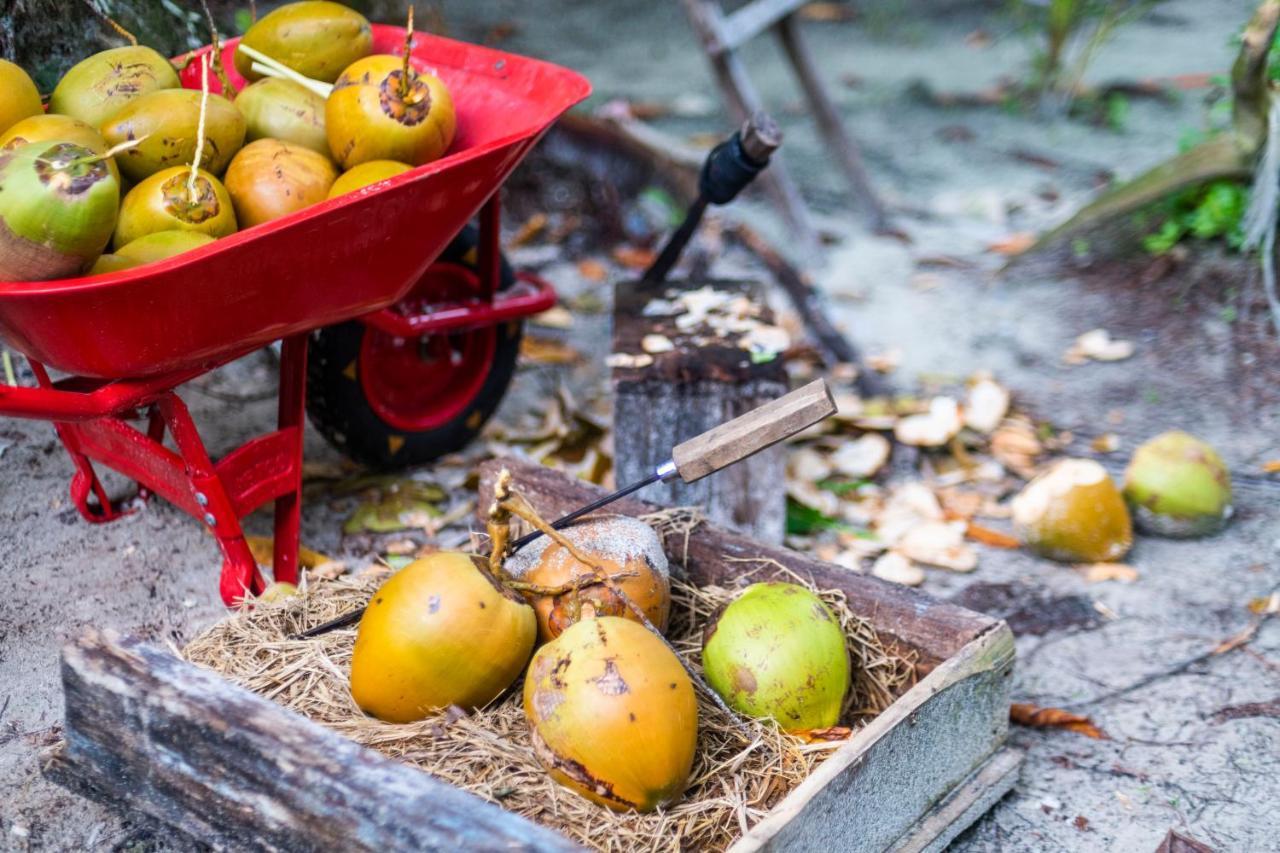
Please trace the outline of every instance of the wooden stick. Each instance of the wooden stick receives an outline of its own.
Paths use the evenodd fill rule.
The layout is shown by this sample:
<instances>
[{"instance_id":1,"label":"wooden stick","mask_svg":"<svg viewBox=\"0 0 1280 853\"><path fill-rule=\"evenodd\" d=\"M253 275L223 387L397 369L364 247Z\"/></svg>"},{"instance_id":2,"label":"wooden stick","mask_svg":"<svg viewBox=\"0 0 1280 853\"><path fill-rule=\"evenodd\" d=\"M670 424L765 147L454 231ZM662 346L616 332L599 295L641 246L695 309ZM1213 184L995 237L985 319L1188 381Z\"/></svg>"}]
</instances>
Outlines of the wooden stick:
<instances>
[{"instance_id":1,"label":"wooden stick","mask_svg":"<svg viewBox=\"0 0 1280 853\"><path fill-rule=\"evenodd\" d=\"M753 740L754 736L740 718L688 663L679 655L662 633L648 618L640 607L612 580L605 570L580 551L570 540L544 520L517 489L511 487L509 498L503 502L509 512L531 524L562 547L576 560L592 571L596 580L620 598L643 625L663 642L679 662L694 683L735 725L748 741Z\"/></svg>"}]
</instances>

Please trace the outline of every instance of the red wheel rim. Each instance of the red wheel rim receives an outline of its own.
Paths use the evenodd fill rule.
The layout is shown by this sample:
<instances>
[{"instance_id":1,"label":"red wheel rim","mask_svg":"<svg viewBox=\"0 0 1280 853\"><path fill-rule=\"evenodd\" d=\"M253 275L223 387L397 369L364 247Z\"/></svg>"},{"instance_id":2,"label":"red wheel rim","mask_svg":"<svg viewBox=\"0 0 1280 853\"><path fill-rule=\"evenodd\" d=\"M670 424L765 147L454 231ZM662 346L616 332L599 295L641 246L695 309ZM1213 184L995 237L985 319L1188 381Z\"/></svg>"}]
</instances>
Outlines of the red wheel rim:
<instances>
[{"instance_id":1,"label":"red wheel rim","mask_svg":"<svg viewBox=\"0 0 1280 853\"><path fill-rule=\"evenodd\" d=\"M462 415L481 390L493 364L497 343L498 328L491 326L417 338L400 338L366 326L359 358L359 377L366 399L379 418L393 427L410 432L420 432L440 427ZM432 265L411 293L396 308L406 314L429 313L433 304L463 300L482 293L480 278L469 268L448 262Z\"/></svg>"}]
</instances>

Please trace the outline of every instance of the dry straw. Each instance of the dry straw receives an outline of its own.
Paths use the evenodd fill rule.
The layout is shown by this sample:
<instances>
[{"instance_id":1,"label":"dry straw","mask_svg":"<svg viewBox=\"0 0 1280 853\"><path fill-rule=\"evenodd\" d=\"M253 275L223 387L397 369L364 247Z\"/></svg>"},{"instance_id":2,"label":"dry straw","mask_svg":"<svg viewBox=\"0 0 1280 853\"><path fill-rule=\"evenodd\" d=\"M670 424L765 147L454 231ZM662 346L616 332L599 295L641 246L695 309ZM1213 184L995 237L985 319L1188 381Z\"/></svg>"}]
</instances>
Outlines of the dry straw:
<instances>
[{"instance_id":1,"label":"dry straw","mask_svg":"<svg viewBox=\"0 0 1280 853\"><path fill-rule=\"evenodd\" d=\"M591 803L552 782L533 755L517 685L484 710L469 714L455 708L429 720L407 725L387 724L366 716L354 705L347 682L355 629L336 631L312 640L292 640L291 635L364 604L386 573L376 572L314 585L297 598L240 612L211 627L186 647L183 655L192 662L213 669L246 688L392 758L403 761L591 847L602 850L722 850L761 819L842 742L807 743L756 720L747 721L750 738L710 702L700 695L699 749L688 791L677 804L652 814L616 813ZM852 613L842 591L820 591L821 598L841 617L854 667L854 682L843 724L856 729L885 709L914 679L913 661L891 654L867 621ZM718 587L697 587L673 579L671 641L681 656L700 672L701 630L711 616L733 597L733 591ZM664 531L689 526L689 517L669 513L646 519ZM756 560L754 565L744 565L744 575L778 576L780 565Z\"/></svg>"}]
</instances>

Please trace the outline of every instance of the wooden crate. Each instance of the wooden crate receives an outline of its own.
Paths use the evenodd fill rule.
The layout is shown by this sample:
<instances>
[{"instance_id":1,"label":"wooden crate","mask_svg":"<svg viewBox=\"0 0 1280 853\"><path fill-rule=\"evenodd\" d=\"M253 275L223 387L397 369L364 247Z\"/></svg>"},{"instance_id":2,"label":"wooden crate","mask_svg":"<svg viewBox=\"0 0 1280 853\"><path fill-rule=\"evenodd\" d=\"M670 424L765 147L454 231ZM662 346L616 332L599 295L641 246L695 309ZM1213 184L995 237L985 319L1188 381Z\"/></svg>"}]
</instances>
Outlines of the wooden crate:
<instances>
[{"instance_id":1,"label":"wooden crate","mask_svg":"<svg viewBox=\"0 0 1280 853\"><path fill-rule=\"evenodd\" d=\"M219 677L142 643L95 631L82 637L64 651L62 675L66 700L65 742L47 764L47 775L81 793L140 812L213 846L234 850L416 851L421 850L578 850L568 839L407 766L379 755ZM870 619L884 641L917 654L919 681L877 718L856 733L731 849L743 851L938 851L1010 788L1022 755L1004 746L1014 654L1013 636L1003 622L783 549L766 547L743 536L703 526L688 537L669 535L666 549L694 583L734 585L743 567L729 558L773 560L824 588L842 588L854 610ZM511 464L521 489L546 513L559 513L598 495L598 489L544 469ZM636 516L654 508L628 499L613 508ZM481 489L488 489L497 468L486 465Z\"/></svg>"}]
</instances>

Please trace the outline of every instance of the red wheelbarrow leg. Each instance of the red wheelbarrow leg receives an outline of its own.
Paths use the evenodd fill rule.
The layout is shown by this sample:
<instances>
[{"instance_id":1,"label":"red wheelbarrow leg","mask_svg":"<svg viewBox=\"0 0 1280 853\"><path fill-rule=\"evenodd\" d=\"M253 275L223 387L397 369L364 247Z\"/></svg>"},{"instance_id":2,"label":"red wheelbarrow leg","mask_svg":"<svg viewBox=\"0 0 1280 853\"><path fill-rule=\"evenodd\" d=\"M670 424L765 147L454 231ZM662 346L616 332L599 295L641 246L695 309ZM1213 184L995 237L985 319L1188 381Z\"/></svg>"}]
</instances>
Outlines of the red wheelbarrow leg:
<instances>
[{"instance_id":1,"label":"red wheelbarrow leg","mask_svg":"<svg viewBox=\"0 0 1280 853\"><path fill-rule=\"evenodd\" d=\"M159 399L159 409L182 458L195 502L204 512L202 521L217 540L224 557L219 589L223 601L229 606L237 604L249 593L257 595L264 591L265 585L246 541L234 506L227 494L222 479L218 476L186 407L174 392Z\"/></svg>"},{"instance_id":2,"label":"red wheelbarrow leg","mask_svg":"<svg viewBox=\"0 0 1280 853\"><path fill-rule=\"evenodd\" d=\"M287 455L292 464L290 490L275 500L273 570L274 580L278 582L297 583L301 504L301 463L303 454L306 366L308 335L300 334L283 341L280 371L278 429L289 435L293 446Z\"/></svg>"}]
</instances>

